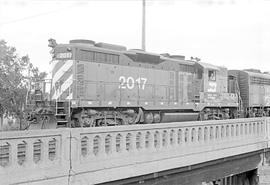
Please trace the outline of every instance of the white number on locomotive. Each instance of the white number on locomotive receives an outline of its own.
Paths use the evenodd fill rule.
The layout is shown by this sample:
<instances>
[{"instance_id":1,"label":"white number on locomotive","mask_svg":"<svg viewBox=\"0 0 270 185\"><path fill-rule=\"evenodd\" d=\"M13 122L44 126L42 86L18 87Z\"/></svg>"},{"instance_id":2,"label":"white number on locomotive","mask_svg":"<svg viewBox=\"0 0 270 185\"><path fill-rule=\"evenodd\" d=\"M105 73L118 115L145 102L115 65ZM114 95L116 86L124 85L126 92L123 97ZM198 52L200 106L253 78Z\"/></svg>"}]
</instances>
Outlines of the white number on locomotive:
<instances>
[{"instance_id":1,"label":"white number on locomotive","mask_svg":"<svg viewBox=\"0 0 270 185\"><path fill-rule=\"evenodd\" d=\"M129 77L121 76L119 77L119 81L120 83L119 88L124 89L133 89L135 86L135 81L138 86L138 88L143 90L145 89L146 81L147 83L147 78L142 78L140 77L134 80L134 78L133 77Z\"/></svg>"}]
</instances>

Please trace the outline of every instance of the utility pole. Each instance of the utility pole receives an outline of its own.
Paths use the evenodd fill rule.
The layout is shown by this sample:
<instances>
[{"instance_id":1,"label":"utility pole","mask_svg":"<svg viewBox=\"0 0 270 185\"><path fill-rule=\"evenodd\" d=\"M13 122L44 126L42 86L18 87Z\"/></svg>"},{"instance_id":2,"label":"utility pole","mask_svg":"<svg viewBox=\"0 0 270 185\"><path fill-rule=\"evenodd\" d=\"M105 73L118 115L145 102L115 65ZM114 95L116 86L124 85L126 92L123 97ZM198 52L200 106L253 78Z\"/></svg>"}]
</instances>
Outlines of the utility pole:
<instances>
[{"instance_id":1,"label":"utility pole","mask_svg":"<svg viewBox=\"0 0 270 185\"><path fill-rule=\"evenodd\" d=\"M142 7L143 5L142 10L142 50L146 51L145 50L146 48L145 47L145 6L146 2L145 1L147 0L142 0Z\"/></svg>"}]
</instances>

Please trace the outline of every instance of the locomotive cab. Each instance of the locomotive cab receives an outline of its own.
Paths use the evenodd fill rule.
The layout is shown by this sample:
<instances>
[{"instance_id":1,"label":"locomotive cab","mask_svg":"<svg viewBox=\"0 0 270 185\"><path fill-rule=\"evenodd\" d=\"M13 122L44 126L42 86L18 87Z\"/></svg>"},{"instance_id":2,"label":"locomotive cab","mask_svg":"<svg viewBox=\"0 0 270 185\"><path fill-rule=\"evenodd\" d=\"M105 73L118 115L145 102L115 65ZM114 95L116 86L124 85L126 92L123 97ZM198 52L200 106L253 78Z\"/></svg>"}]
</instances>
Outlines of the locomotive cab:
<instances>
[{"instance_id":1,"label":"locomotive cab","mask_svg":"<svg viewBox=\"0 0 270 185\"><path fill-rule=\"evenodd\" d=\"M201 89L203 92L214 93L226 93L227 91L227 69L223 67L220 67L205 63L200 62L195 64L198 73L197 78L197 79L201 79L202 83Z\"/></svg>"},{"instance_id":2,"label":"locomotive cab","mask_svg":"<svg viewBox=\"0 0 270 185\"><path fill-rule=\"evenodd\" d=\"M238 99L236 93L229 93L228 90L227 68L199 62L195 64L197 74L197 83L200 87L200 106L201 114L200 119L204 120L211 119L225 119L237 117L236 116L238 104Z\"/></svg>"}]
</instances>

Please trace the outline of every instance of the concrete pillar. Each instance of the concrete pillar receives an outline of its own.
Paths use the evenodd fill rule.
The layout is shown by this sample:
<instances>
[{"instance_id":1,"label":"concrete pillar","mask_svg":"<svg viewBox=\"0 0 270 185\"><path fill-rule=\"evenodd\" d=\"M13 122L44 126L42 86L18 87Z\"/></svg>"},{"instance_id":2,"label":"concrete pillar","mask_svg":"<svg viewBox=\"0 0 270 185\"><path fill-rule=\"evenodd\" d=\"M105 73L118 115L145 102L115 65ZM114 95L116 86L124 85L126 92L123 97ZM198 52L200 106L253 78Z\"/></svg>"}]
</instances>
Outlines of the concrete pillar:
<instances>
[{"instance_id":1,"label":"concrete pillar","mask_svg":"<svg viewBox=\"0 0 270 185\"><path fill-rule=\"evenodd\" d=\"M270 166L259 166L258 169L257 174L258 172L258 177L257 182L258 180L258 185L269 185L270 183Z\"/></svg>"}]
</instances>

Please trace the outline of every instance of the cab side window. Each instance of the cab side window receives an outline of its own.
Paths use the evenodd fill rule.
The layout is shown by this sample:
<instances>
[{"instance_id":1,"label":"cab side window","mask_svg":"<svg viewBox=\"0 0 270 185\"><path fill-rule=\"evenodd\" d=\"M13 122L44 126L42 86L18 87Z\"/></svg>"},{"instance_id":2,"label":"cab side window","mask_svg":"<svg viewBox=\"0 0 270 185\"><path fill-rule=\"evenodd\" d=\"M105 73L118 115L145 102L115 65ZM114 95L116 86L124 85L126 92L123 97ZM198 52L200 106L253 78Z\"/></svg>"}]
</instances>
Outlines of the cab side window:
<instances>
[{"instance_id":1,"label":"cab side window","mask_svg":"<svg viewBox=\"0 0 270 185\"><path fill-rule=\"evenodd\" d=\"M213 70L209 70L208 73L208 80L211 81L216 81L216 71Z\"/></svg>"}]
</instances>

